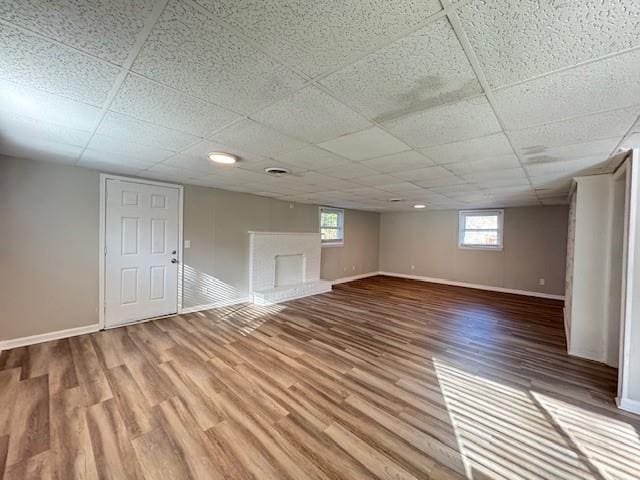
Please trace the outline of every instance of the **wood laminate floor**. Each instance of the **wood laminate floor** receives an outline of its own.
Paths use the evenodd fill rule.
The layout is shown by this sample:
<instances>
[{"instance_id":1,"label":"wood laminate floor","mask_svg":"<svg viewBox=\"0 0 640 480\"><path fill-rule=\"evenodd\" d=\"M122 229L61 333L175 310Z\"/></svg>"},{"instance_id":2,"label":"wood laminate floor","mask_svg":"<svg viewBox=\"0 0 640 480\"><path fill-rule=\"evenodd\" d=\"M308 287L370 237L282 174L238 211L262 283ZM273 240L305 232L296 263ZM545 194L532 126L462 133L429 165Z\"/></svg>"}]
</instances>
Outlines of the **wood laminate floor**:
<instances>
[{"instance_id":1,"label":"wood laminate floor","mask_svg":"<svg viewBox=\"0 0 640 480\"><path fill-rule=\"evenodd\" d=\"M379 276L336 286L334 292L270 307L243 305L180 316L2 352L0 356L0 470L6 479L50 478L171 479L443 479L468 477L478 479L640 479L640 418L614 409L616 370L602 365L566 356L561 302L445 286Z\"/></svg>"}]
</instances>

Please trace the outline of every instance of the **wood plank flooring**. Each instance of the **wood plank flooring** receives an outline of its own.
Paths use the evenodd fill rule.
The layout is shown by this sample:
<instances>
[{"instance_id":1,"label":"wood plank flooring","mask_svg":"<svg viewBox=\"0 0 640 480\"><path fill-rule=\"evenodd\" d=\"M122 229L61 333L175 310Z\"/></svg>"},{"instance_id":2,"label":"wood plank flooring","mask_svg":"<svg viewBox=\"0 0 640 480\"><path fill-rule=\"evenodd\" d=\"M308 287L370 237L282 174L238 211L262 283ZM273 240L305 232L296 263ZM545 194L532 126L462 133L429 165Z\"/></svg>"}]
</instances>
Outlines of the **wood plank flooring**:
<instances>
[{"instance_id":1,"label":"wood plank flooring","mask_svg":"<svg viewBox=\"0 0 640 480\"><path fill-rule=\"evenodd\" d=\"M563 329L562 302L430 284L380 276L336 286L333 292L269 307L243 305L180 316L2 352L0 359L0 471L6 479L191 479L457 479L640 479L640 418L615 409L616 370L567 356Z\"/></svg>"}]
</instances>

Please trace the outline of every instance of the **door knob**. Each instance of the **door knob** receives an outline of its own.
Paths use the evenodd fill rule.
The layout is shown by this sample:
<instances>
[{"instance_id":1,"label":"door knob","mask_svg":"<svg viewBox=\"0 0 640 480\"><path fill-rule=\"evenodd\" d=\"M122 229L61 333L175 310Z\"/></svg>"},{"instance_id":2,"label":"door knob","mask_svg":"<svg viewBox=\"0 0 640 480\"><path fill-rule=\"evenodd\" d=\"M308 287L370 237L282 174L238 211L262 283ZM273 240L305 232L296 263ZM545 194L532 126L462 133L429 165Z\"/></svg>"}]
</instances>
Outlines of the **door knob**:
<instances>
[{"instance_id":1,"label":"door knob","mask_svg":"<svg viewBox=\"0 0 640 480\"><path fill-rule=\"evenodd\" d=\"M176 262L177 264L177 259L173 258L172 260L171 258L171 263L175 264Z\"/></svg>"}]
</instances>

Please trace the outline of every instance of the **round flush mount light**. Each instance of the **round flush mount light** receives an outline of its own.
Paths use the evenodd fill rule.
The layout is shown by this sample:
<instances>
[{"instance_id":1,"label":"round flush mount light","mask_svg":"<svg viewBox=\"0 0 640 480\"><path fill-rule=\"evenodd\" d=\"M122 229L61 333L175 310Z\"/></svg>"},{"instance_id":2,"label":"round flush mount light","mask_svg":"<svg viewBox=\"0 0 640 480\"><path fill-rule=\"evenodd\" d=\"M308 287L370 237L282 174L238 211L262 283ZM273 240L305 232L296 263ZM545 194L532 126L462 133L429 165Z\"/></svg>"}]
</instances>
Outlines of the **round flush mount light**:
<instances>
[{"instance_id":1,"label":"round flush mount light","mask_svg":"<svg viewBox=\"0 0 640 480\"><path fill-rule=\"evenodd\" d=\"M426 205L422 204L418 204L414 205L414 208L417 209L422 209L426 208Z\"/></svg>"},{"instance_id":2,"label":"round flush mount light","mask_svg":"<svg viewBox=\"0 0 640 480\"><path fill-rule=\"evenodd\" d=\"M288 174L289 170L285 168L279 167L268 167L270 168L265 168L265 172L269 174L278 176Z\"/></svg>"},{"instance_id":3,"label":"round flush mount light","mask_svg":"<svg viewBox=\"0 0 640 480\"><path fill-rule=\"evenodd\" d=\"M222 164L234 164L237 160L235 156L227 153L221 152L212 152L207 155L210 162Z\"/></svg>"}]
</instances>

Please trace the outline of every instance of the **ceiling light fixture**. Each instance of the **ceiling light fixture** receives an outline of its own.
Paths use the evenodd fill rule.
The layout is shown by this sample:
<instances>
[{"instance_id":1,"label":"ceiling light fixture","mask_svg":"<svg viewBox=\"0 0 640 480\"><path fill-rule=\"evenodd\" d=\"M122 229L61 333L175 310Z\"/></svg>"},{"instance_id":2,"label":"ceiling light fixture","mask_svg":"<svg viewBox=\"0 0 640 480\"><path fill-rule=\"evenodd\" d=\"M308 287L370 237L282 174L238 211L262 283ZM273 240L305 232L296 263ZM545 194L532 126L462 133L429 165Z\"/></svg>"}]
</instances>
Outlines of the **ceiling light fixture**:
<instances>
[{"instance_id":1,"label":"ceiling light fixture","mask_svg":"<svg viewBox=\"0 0 640 480\"><path fill-rule=\"evenodd\" d=\"M227 153L221 152L212 152L208 154L208 158L210 162L222 164L234 164L237 160L235 156Z\"/></svg>"},{"instance_id":2,"label":"ceiling light fixture","mask_svg":"<svg viewBox=\"0 0 640 480\"><path fill-rule=\"evenodd\" d=\"M417 209L422 209L426 208L426 205L422 204L418 204L414 205L414 208Z\"/></svg>"}]
</instances>

